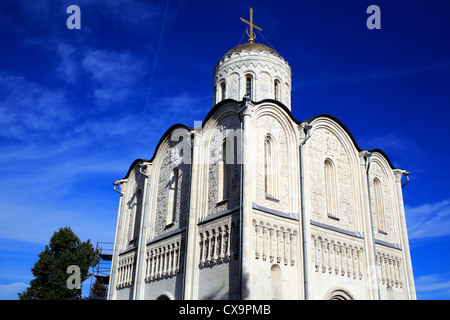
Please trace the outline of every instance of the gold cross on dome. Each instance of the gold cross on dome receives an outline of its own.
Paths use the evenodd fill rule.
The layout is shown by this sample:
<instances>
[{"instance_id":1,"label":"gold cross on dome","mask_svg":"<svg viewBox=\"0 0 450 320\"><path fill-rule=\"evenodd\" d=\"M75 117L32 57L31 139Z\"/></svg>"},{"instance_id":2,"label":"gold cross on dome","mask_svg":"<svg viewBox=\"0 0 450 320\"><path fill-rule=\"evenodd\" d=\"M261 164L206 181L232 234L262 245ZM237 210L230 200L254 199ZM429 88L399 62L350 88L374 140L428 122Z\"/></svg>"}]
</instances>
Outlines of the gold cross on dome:
<instances>
[{"instance_id":1,"label":"gold cross on dome","mask_svg":"<svg viewBox=\"0 0 450 320\"><path fill-rule=\"evenodd\" d=\"M249 36L249 43L254 43L254 40L256 37L255 33L253 32L253 28L255 28L260 31L262 31L263 30L259 27L253 24L253 4L250 8L250 22L242 18L239 19L250 26L250 33L248 30L246 31L248 36Z\"/></svg>"}]
</instances>

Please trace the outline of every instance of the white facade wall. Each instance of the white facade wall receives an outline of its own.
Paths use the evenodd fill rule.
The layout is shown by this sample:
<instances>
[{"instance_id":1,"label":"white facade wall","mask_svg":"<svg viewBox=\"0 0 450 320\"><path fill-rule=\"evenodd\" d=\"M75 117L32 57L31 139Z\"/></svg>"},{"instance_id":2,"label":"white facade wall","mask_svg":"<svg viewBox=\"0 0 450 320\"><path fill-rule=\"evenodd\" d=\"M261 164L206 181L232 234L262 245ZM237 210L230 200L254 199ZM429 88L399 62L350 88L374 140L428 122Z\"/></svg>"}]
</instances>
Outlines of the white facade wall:
<instances>
[{"instance_id":1,"label":"white facade wall","mask_svg":"<svg viewBox=\"0 0 450 320\"><path fill-rule=\"evenodd\" d=\"M300 157L300 147L306 133L290 112L291 75L289 64L270 50L243 50L226 55L217 65L214 72L215 104L200 128L191 128L180 125L170 128L160 141L152 159L135 161L124 179L120 181L121 198L119 208L109 299L306 299L411 299L415 299L415 293L404 214L401 184L402 170L394 169L384 154L374 149L369 162L345 126L332 116L322 115L309 120L312 127ZM252 101L243 109L245 89L242 85L246 75L251 73L254 80ZM273 83L276 78L285 86L278 101L274 100ZM226 92L224 101L218 89L223 80ZM225 141L227 159L229 168L223 169ZM303 191L300 182L301 165L304 173ZM301 206L303 196L305 208L303 213Z\"/></svg>"},{"instance_id":2,"label":"white facade wall","mask_svg":"<svg viewBox=\"0 0 450 320\"><path fill-rule=\"evenodd\" d=\"M214 92L213 103L216 104L224 99L233 99L239 101L243 98L246 93L246 75L251 76L252 80L252 91L251 100L256 101L260 101L266 99L275 99L275 81L279 82L279 93L277 99L291 109L291 100L290 102L292 84L291 79L291 70L289 64L280 56L272 50L263 50L259 45L255 45L255 49L252 49L247 46L242 50L234 51L224 56L217 64L214 70ZM225 94L222 94L223 88L222 82L225 87Z\"/></svg>"}]
</instances>

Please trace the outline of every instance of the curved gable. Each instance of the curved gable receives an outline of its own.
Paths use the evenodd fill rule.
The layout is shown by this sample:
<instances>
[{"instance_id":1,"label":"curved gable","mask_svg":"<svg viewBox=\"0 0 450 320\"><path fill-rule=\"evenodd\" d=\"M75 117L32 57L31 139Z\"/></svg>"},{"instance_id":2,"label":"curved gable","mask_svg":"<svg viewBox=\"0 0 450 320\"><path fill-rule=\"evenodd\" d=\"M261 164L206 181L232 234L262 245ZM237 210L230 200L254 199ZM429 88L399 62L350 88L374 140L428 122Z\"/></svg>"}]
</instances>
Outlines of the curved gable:
<instances>
[{"instance_id":1,"label":"curved gable","mask_svg":"<svg viewBox=\"0 0 450 320\"><path fill-rule=\"evenodd\" d=\"M135 167L136 166L141 163L146 162L152 163L154 160L164 142L168 139L170 139L171 134L176 130L179 129L184 129L190 132L194 128L181 124L175 124L170 127L163 135L160 139L151 158L147 160L148 159L143 159L139 158L133 161L133 162L130 166L127 173L123 179L127 179L132 171Z\"/></svg>"},{"instance_id":2,"label":"curved gable","mask_svg":"<svg viewBox=\"0 0 450 320\"><path fill-rule=\"evenodd\" d=\"M331 115L327 114L320 114L315 116L304 121L305 122L310 123L315 120L319 118L327 118L332 120L338 124L347 134L353 143L358 152L365 150L360 147L357 143L352 133L351 132L344 123L337 118ZM376 149L366 150L372 153L376 152L383 156L384 157L391 168L392 169L396 169L398 168L394 167L388 156L381 149L375 148Z\"/></svg>"},{"instance_id":3,"label":"curved gable","mask_svg":"<svg viewBox=\"0 0 450 320\"><path fill-rule=\"evenodd\" d=\"M365 150L359 146L350 130L348 128L342 121L332 115L323 113L302 121L297 120L287 106L278 100L270 99L265 99L257 102L251 101L255 106L269 102L278 105L289 117L293 122L299 125L304 122L310 123L319 118L327 118L334 121L336 123L346 132L358 152ZM147 160L139 158L132 163L127 173L123 179L127 179L133 168L138 164L144 162L152 162L154 159L162 143L171 133L173 131L178 128L184 128L189 131L193 130L195 128L181 124L175 124L168 129L161 138L158 143L151 159ZM209 119L215 115L219 109L228 104L242 105L244 101L239 101L232 99L224 99L215 105L210 110L204 119L202 124L202 128L207 123ZM375 149L367 150L372 153L376 152L383 156L389 165L391 169L397 169L383 150L376 148Z\"/></svg>"}]
</instances>

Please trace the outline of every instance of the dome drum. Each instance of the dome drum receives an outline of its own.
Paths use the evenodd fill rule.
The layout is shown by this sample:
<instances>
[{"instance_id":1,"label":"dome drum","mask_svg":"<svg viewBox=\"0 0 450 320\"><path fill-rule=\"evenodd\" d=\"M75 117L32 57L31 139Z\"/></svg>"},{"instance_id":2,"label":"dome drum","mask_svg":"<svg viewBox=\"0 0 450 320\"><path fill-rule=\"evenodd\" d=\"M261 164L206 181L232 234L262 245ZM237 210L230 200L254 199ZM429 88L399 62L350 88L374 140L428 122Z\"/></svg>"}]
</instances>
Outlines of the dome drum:
<instances>
[{"instance_id":1,"label":"dome drum","mask_svg":"<svg viewBox=\"0 0 450 320\"><path fill-rule=\"evenodd\" d=\"M258 43L246 43L238 46L228 51L220 61L216 65L213 72L214 84L213 105L225 99L232 99L240 101L246 94L250 95L251 100L256 101L260 101L266 99L274 99L280 101L290 109L291 85L291 69L287 61L283 59L279 53L272 48Z\"/></svg>"}]
</instances>

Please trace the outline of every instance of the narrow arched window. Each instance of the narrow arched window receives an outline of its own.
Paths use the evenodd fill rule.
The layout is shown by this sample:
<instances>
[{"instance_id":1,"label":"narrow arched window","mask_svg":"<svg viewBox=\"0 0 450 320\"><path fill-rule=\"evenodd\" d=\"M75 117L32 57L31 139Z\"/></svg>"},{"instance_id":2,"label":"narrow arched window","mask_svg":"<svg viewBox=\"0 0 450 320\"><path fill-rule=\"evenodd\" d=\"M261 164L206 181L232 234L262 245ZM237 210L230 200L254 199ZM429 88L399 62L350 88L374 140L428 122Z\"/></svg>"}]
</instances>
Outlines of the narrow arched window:
<instances>
[{"instance_id":1,"label":"narrow arched window","mask_svg":"<svg viewBox=\"0 0 450 320\"><path fill-rule=\"evenodd\" d=\"M177 167L172 171L168 185L168 205L167 210L166 225L170 225L174 223L175 221L176 212L177 204L178 182L179 171Z\"/></svg>"},{"instance_id":2,"label":"narrow arched window","mask_svg":"<svg viewBox=\"0 0 450 320\"><path fill-rule=\"evenodd\" d=\"M132 210L130 218L129 227L129 231L128 236L130 246L131 245L133 245L137 243L139 237L142 207L142 196L141 191L142 190L138 189L135 194L132 203Z\"/></svg>"},{"instance_id":3,"label":"narrow arched window","mask_svg":"<svg viewBox=\"0 0 450 320\"><path fill-rule=\"evenodd\" d=\"M275 80L274 85L274 99L280 101L281 101L281 89L280 82L279 80Z\"/></svg>"},{"instance_id":4,"label":"narrow arched window","mask_svg":"<svg viewBox=\"0 0 450 320\"><path fill-rule=\"evenodd\" d=\"M385 225L385 217L384 210L383 197L382 186L380 181L377 177L373 181L373 186L374 192L373 190L374 198L374 215L376 218L379 233L380 232L385 233L386 230Z\"/></svg>"},{"instance_id":5,"label":"narrow arched window","mask_svg":"<svg viewBox=\"0 0 450 320\"><path fill-rule=\"evenodd\" d=\"M281 269L279 265L275 264L271 266L271 271L270 275L271 279L271 299L274 300L281 300L282 298L282 286L281 281L282 283L281 274Z\"/></svg>"},{"instance_id":6,"label":"narrow arched window","mask_svg":"<svg viewBox=\"0 0 450 320\"><path fill-rule=\"evenodd\" d=\"M275 141L270 135L266 135L264 143L264 168L265 186L265 190L266 198L271 198L276 199L278 195L278 187L277 183L278 179L277 174L278 170L277 165L277 153Z\"/></svg>"},{"instance_id":7,"label":"narrow arched window","mask_svg":"<svg viewBox=\"0 0 450 320\"><path fill-rule=\"evenodd\" d=\"M326 159L324 163L325 188L326 198L326 209L328 217L338 219L337 191L336 186L336 174L334 165L331 159Z\"/></svg>"},{"instance_id":8,"label":"narrow arched window","mask_svg":"<svg viewBox=\"0 0 450 320\"><path fill-rule=\"evenodd\" d=\"M134 230L133 240L137 241L139 236L141 219L142 207L143 203L142 202L142 193L140 189L136 192L136 203L135 212Z\"/></svg>"},{"instance_id":9,"label":"narrow arched window","mask_svg":"<svg viewBox=\"0 0 450 320\"><path fill-rule=\"evenodd\" d=\"M252 95L252 77L251 75L247 75L246 78L246 95L250 97L251 99Z\"/></svg>"},{"instance_id":10,"label":"narrow arched window","mask_svg":"<svg viewBox=\"0 0 450 320\"><path fill-rule=\"evenodd\" d=\"M221 94L221 100L224 100L226 96L226 89L225 82L221 82L220 86Z\"/></svg>"},{"instance_id":11,"label":"narrow arched window","mask_svg":"<svg viewBox=\"0 0 450 320\"><path fill-rule=\"evenodd\" d=\"M227 163L227 141L225 138L222 143L222 147L221 158L218 163L219 178L218 179L218 202L228 199L229 195L230 183L230 165L232 164Z\"/></svg>"}]
</instances>

